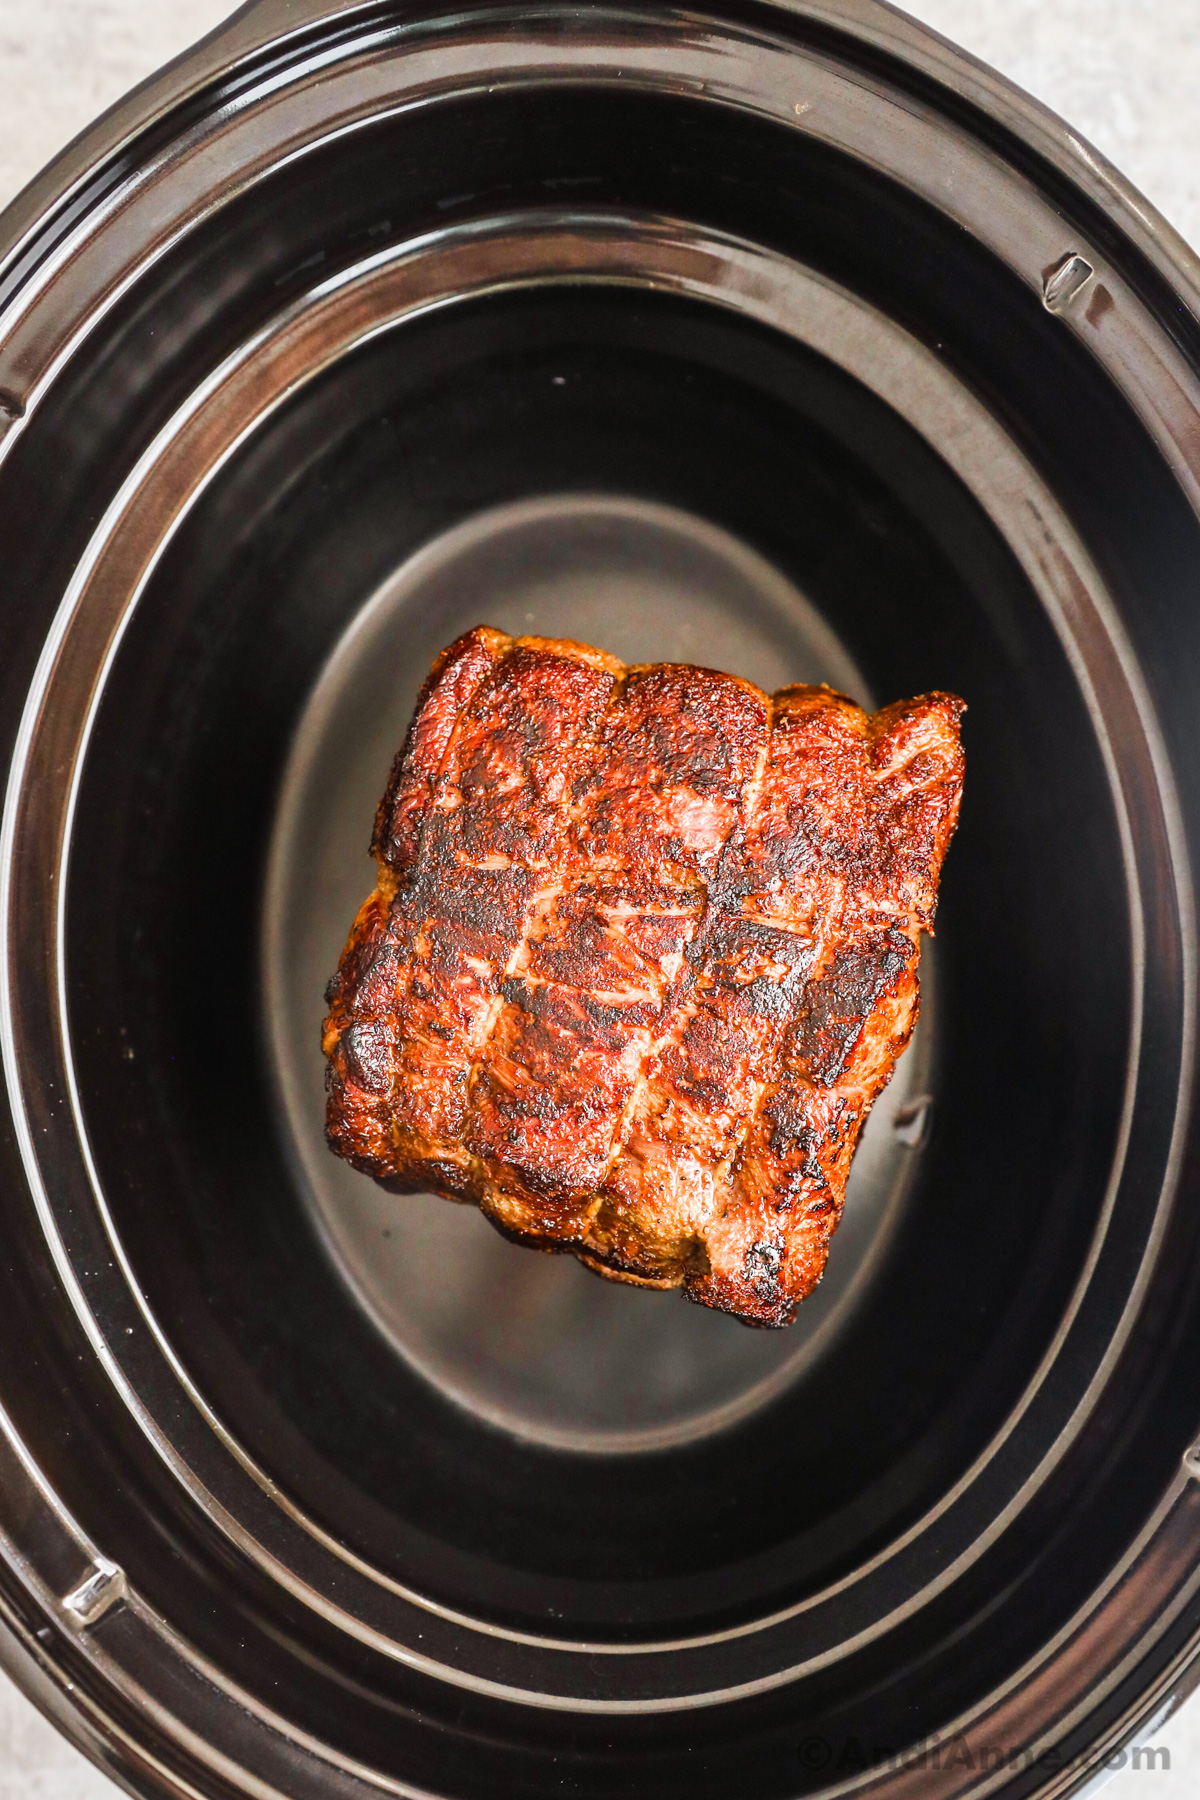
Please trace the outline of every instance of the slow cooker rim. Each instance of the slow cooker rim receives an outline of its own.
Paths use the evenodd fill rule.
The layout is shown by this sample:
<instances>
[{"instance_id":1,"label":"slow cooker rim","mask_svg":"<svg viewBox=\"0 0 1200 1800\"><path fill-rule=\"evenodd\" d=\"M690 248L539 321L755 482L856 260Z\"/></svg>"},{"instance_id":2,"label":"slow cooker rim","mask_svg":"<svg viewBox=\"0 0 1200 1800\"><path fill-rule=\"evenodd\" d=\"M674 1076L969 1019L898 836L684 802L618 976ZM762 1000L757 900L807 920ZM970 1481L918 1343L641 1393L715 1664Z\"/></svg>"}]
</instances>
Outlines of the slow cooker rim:
<instances>
[{"instance_id":1,"label":"slow cooker rim","mask_svg":"<svg viewBox=\"0 0 1200 1800\"><path fill-rule=\"evenodd\" d=\"M1194 326L1200 321L1200 253L1110 160L1054 110L971 53L886 0L743 0L742 15L778 28L789 20L819 43L824 37L849 59L886 66L890 78L936 94L942 107L962 112L1022 158L1031 155L1112 222L1176 300L1159 322L1178 330L1178 299L1183 298ZM396 14L396 0L247 0L228 19L97 117L0 209L0 306L12 283L23 283L70 216L73 223L92 203L87 190L98 173L111 178L119 161L137 154L160 126L171 126L181 109L201 102L233 77L247 81L269 63L287 64L317 34ZM705 17L699 9L668 9L662 17ZM484 12L525 10L484 0ZM405 23L419 31L426 19L409 15Z\"/></svg>"}]
</instances>

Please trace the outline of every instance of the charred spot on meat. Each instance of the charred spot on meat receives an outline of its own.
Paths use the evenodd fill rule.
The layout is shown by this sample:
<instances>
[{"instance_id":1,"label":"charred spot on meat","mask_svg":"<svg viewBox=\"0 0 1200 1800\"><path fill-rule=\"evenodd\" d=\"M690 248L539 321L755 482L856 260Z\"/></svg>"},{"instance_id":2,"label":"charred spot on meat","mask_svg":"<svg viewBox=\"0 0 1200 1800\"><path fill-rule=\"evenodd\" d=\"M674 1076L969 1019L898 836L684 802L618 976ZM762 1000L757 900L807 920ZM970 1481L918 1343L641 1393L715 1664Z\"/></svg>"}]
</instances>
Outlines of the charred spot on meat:
<instances>
[{"instance_id":1,"label":"charred spot on meat","mask_svg":"<svg viewBox=\"0 0 1200 1800\"><path fill-rule=\"evenodd\" d=\"M379 871L327 992L327 1139L333 1151L395 1193L430 1192L476 1204L503 1234L537 1249L569 1252L609 1279L670 1288L757 1326L785 1326L823 1273L859 1131L917 1020L919 936L932 928L940 868L957 819L963 782L959 699L937 692L868 715L828 687L794 686L769 696L745 680L687 665L625 666L596 649L562 640L516 638L481 626L445 650L431 671L378 810L371 848Z\"/></svg>"}]
</instances>

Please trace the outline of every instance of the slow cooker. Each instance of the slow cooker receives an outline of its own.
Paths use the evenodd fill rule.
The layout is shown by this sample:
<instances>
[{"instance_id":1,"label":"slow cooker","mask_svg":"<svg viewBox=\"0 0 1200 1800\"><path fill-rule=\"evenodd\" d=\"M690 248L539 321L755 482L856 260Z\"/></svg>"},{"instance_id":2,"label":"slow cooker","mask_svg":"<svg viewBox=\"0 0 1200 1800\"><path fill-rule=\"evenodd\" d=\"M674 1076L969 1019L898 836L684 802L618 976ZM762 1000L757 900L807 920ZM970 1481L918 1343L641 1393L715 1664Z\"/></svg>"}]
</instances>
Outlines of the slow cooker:
<instances>
[{"instance_id":1,"label":"slow cooker","mask_svg":"<svg viewBox=\"0 0 1200 1800\"><path fill-rule=\"evenodd\" d=\"M0 1655L36 1702L131 1791L151 1796L715 1797L1063 1795L1098 1779L1200 1679L1200 1269L1192 868L1200 836L1200 293L1196 260L1124 181L1054 116L877 0L704 0L698 5L259 0L78 140L0 219L0 732L6 776L1 845ZM594 641L621 657L699 661L761 681L827 680L869 705L939 687L966 699L967 794L924 967L921 1030L869 1124L825 1283L789 1332L768 1333L507 1245L471 1210L382 1194L321 1144L320 994L369 877L370 811L435 651L475 622Z\"/></svg>"}]
</instances>

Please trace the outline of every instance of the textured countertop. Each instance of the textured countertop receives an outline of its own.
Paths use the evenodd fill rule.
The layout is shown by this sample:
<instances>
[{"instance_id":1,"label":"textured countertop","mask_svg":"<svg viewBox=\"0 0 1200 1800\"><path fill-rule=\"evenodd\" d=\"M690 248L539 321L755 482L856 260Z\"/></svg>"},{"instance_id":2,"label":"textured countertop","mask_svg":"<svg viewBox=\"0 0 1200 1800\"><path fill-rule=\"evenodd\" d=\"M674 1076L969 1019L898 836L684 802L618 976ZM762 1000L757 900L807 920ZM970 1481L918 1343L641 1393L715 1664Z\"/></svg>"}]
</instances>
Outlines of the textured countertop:
<instances>
[{"instance_id":1,"label":"textured countertop","mask_svg":"<svg viewBox=\"0 0 1200 1800\"><path fill-rule=\"evenodd\" d=\"M1194 246L1200 240L1200 0L932 0L912 0L907 10L993 65L1060 113L1115 162ZM230 8L226 0L0 0L0 205L4 204L53 154L123 92L219 24ZM118 1790L63 1740L0 1673L0 1800L112 1800ZM1200 1792L1200 1694L1168 1721L1155 1739L1152 1766L1123 1768L1106 1789L1105 1800L1184 1800Z\"/></svg>"}]
</instances>

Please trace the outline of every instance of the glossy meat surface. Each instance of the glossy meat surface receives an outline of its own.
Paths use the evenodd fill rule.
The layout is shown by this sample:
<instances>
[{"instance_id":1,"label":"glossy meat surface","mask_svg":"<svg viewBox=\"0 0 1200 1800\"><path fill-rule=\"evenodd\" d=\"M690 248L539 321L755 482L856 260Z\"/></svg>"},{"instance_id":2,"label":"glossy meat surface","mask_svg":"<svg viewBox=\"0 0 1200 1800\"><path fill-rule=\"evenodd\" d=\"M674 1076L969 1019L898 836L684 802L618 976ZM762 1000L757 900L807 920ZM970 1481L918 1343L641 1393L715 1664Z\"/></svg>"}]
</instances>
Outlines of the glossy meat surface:
<instances>
[{"instance_id":1,"label":"glossy meat surface","mask_svg":"<svg viewBox=\"0 0 1200 1800\"><path fill-rule=\"evenodd\" d=\"M478 1204L499 1230L537 1249L570 1251L602 1275L659 1287L682 1286L689 1297L759 1325L786 1325L823 1270L859 1131L917 1020L919 935L932 926L941 863L957 818L963 775L958 699L939 692L868 715L828 688L792 687L770 696L743 680L683 664L628 667L586 646L475 629L442 653L428 679L375 820L376 889L360 910L327 997L329 1147L394 1192L432 1192Z\"/></svg>"}]
</instances>

